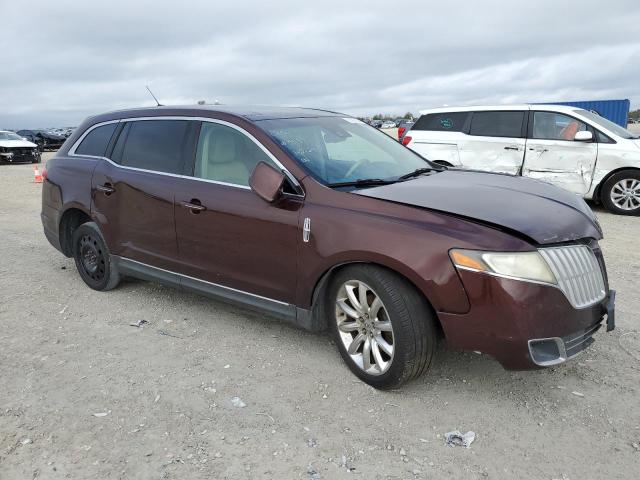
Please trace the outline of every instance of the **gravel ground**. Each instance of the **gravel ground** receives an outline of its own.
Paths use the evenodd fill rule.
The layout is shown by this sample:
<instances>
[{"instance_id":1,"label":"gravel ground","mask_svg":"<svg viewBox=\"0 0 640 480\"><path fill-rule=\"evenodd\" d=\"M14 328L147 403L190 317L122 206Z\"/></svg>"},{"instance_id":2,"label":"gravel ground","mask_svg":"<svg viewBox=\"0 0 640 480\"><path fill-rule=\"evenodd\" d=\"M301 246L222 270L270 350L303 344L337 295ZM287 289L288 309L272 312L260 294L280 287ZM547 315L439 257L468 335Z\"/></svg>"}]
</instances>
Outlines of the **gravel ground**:
<instances>
[{"instance_id":1,"label":"gravel ground","mask_svg":"<svg viewBox=\"0 0 640 480\"><path fill-rule=\"evenodd\" d=\"M0 165L0 185L0 475L0 479L65 478L341 479L484 478L555 479L638 478L640 459L640 335L636 313L640 307L638 291L640 218L615 217L597 210L607 238L602 243L613 288L618 290L617 329L612 334L598 333L596 342L587 352L564 366L535 372L508 372L485 355L442 351L429 374L395 392L378 392L352 377L327 336L307 333L234 307L147 282L129 280L110 293L98 293L83 285L72 262L53 249L43 237L39 216L41 186L33 183L31 165ZM444 446L442 434L455 429L475 431L477 437L470 449ZM142 329L129 325L146 319ZM234 406L233 397L240 397L243 406Z\"/></svg>"}]
</instances>

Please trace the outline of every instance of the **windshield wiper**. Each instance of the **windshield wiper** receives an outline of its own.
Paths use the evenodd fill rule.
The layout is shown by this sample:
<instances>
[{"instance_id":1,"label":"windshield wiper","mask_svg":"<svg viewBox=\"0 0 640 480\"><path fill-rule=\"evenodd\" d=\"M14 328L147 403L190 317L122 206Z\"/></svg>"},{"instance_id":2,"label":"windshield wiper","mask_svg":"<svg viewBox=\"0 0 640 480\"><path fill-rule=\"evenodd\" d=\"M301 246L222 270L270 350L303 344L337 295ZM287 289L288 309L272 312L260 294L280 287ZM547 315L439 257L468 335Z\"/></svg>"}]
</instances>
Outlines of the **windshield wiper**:
<instances>
[{"instance_id":1,"label":"windshield wiper","mask_svg":"<svg viewBox=\"0 0 640 480\"><path fill-rule=\"evenodd\" d=\"M419 176L423 174L428 173L435 171L441 171L434 168L430 168L424 167L423 168L419 168L413 171L398 177L398 180L403 180L413 178Z\"/></svg>"},{"instance_id":2,"label":"windshield wiper","mask_svg":"<svg viewBox=\"0 0 640 480\"><path fill-rule=\"evenodd\" d=\"M362 187L384 185L391 184L396 182L398 180L387 180L376 178L371 178L369 179L360 179L353 181L344 182L330 183L326 185L331 188L340 187Z\"/></svg>"}]
</instances>

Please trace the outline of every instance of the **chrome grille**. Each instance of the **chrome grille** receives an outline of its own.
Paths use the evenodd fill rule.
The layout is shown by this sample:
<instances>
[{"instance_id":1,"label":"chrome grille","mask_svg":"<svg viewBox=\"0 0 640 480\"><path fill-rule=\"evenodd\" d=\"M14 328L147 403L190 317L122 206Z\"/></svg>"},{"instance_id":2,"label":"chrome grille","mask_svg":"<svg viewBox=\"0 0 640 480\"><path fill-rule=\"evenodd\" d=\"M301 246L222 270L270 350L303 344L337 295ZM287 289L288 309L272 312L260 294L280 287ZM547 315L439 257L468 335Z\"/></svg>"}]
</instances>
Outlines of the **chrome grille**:
<instances>
[{"instance_id":1,"label":"chrome grille","mask_svg":"<svg viewBox=\"0 0 640 480\"><path fill-rule=\"evenodd\" d=\"M576 308L583 308L598 302L606 296L606 290L602 271L599 263L593 252L587 245L571 245L569 246L542 248L538 250L546 261L557 279L559 287L564 293L572 305Z\"/></svg>"}]
</instances>

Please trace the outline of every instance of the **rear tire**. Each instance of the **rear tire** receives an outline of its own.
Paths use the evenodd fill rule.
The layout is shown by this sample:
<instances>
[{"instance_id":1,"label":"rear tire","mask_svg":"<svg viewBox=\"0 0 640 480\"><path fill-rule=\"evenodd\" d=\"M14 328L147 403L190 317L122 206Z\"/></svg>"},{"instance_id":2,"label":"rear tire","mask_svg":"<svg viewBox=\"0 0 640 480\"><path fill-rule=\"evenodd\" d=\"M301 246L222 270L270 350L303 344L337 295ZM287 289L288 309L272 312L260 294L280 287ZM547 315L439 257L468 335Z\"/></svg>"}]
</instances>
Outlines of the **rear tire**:
<instances>
[{"instance_id":1,"label":"rear tire","mask_svg":"<svg viewBox=\"0 0 640 480\"><path fill-rule=\"evenodd\" d=\"M601 199L604 206L613 213L621 215L640 215L640 172L632 170L625 170L612 175L603 185L601 193Z\"/></svg>"},{"instance_id":2,"label":"rear tire","mask_svg":"<svg viewBox=\"0 0 640 480\"><path fill-rule=\"evenodd\" d=\"M84 282L92 289L100 291L107 291L116 287L120 280L120 276L116 266L113 263L107 247L97 225L93 222L88 222L81 225L74 231L72 239L72 250L74 259L79 273Z\"/></svg>"},{"instance_id":3,"label":"rear tire","mask_svg":"<svg viewBox=\"0 0 640 480\"><path fill-rule=\"evenodd\" d=\"M372 265L361 264L346 267L336 273L328 291L327 308L329 327L342 357L352 372L362 380L377 389L392 389L419 376L430 366L437 344L436 320L433 311L423 295L419 292L405 279L386 269Z\"/></svg>"}]
</instances>

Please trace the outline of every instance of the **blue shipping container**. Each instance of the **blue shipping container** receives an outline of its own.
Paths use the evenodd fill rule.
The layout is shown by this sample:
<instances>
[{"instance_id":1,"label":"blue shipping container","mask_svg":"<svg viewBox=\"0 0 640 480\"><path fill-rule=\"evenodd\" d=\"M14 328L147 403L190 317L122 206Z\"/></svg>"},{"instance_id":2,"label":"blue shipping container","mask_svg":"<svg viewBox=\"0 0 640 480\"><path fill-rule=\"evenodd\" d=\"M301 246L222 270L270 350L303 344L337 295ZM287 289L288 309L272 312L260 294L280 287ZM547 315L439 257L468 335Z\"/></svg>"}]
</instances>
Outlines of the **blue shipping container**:
<instances>
[{"instance_id":1,"label":"blue shipping container","mask_svg":"<svg viewBox=\"0 0 640 480\"><path fill-rule=\"evenodd\" d=\"M569 106L573 106L587 110L592 110L596 112L601 116L625 128L627 127L628 118L630 107L630 99L624 99L622 100L609 100L587 101L557 102L549 102L549 103Z\"/></svg>"}]
</instances>

